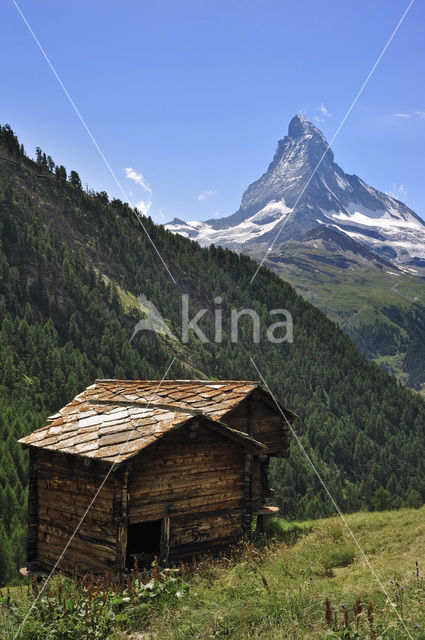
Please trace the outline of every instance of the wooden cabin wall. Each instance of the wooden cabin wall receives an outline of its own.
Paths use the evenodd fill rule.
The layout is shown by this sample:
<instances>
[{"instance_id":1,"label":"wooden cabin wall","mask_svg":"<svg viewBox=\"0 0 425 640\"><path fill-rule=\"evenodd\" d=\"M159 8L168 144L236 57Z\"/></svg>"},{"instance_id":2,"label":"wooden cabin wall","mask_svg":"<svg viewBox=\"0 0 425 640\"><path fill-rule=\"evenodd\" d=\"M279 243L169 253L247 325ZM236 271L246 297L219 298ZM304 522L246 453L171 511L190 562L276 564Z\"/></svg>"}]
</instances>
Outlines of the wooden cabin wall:
<instances>
[{"instance_id":1,"label":"wooden cabin wall","mask_svg":"<svg viewBox=\"0 0 425 640\"><path fill-rule=\"evenodd\" d=\"M255 396L250 396L237 407L223 417L223 421L229 426L249 434L259 441L266 445L270 449L267 453L284 457L289 456L290 430L283 417L272 408L263 400Z\"/></svg>"},{"instance_id":2,"label":"wooden cabin wall","mask_svg":"<svg viewBox=\"0 0 425 640\"><path fill-rule=\"evenodd\" d=\"M32 449L31 458L36 458L37 474L37 495L36 526L38 533L35 552L30 560L35 560L37 565L50 570L55 564L105 477L109 468L91 460L88 467L79 457ZM117 492L117 478L111 474L86 516L79 530L71 542L58 568L67 573L85 573L89 571L100 573L115 569L117 553L117 526L114 522L114 496Z\"/></svg>"},{"instance_id":3,"label":"wooden cabin wall","mask_svg":"<svg viewBox=\"0 0 425 640\"><path fill-rule=\"evenodd\" d=\"M235 542L242 537L244 530L244 512L251 507L246 500L245 465L246 451L235 442L198 423L196 428L190 425L181 428L161 439L133 461L128 479L129 504L128 508L129 524L159 519L165 516L170 516L170 559L180 559L208 549Z\"/></svg>"}]
</instances>

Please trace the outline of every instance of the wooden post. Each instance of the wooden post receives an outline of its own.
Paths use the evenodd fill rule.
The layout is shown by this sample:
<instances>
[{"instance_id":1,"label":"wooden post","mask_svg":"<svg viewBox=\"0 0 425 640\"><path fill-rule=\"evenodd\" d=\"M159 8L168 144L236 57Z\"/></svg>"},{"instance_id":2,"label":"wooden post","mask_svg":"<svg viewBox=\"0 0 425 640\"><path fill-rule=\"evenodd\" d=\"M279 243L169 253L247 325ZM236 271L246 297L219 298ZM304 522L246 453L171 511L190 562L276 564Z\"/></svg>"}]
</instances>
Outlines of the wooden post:
<instances>
[{"instance_id":1,"label":"wooden post","mask_svg":"<svg viewBox=\"0 0 425 640\"><path fill-rule=\"evenodd\" d=\"M266 500L269 496L269 484L268 480L269 472L269 456L260 456L261 470L261 504L265 504Z\"/></svg>"},{"instance_id":2,"label":"wooden post","mask_svg":"<svg viewBox=\"0 0 425 640\"><path fill-rule=\"evenodd\" d=\"M117 532L117 561L116 559L117 570L120 572L124 571L126 567L127 541L128 517L128 467L126 466L121 474L117 474L116 478L118 483L115 488L114 503L113 510L115 519L118 525Z\"/></svg>"},{"instance_id":3,"label":"wooden post","mask_svg":"<svg viewBox=\"0 0 425 640\"><path fill-rule=\"evenodd\" d=\"M244 501L243 524L243 534L251 538L252 505L252 484L253 462L253 456L250 454L246 454L245 458L244 481Z\"/></svg>"},{"instance_id":4,"label":"wooden post","mask_svg":"<svg viewBox=\"0 0 425 640\"><path fill-rule=\"evenodd\" d=\"M259 514L256 518L256 532L260 533L264 533L266 529L266 524L267 516Z\"/></svg>"},{"instance_id":5,"label":"wooden post","mask_svg":"<svg viewBox=\"0 0 425 640\"><path fill-rule=\"evenodd\" d=\"M166 566L169 560L170 540L170 517L163 517L161 523L161 528L160 551L160 562L161 566Z\"/></svg>"},{"instance_id":6,"label":"wooden post","mask_svg":"<svg viewBox=\"0 0 425 640\"><path fill-rule=\"evenodd\" d=\"M27 550L27 557L28 569L30 564L31 563L37 560L38 521L38 499L37 480L38 462L36 453L31 446L29 449L29 483L28 506L28 527Z\"/></svg>"},{"instance_id":7,"label":"wooden post","mask_svg":"<svg viewBox=\"0 0 425 640\"><path fill-rule=\"evenodd\" d=\"M251 394L248 399L248 434L253 437L253 394Z\"/></svg>"},{"instance_id":8,"label":"wooden post","mask_svg":"<svg viewBox=\"0 0 425 640\"><path fill-rule=\"evenodd\" d=\"M269 460L269 456L261 455L259 458L261 466L261 504L265 505L266 501L269 496L268 478ZM256 520L256 531L260 533L265 533L267 527L267 523L269 516L262 514L258 514Z\"/></svg>"}]
</instances>

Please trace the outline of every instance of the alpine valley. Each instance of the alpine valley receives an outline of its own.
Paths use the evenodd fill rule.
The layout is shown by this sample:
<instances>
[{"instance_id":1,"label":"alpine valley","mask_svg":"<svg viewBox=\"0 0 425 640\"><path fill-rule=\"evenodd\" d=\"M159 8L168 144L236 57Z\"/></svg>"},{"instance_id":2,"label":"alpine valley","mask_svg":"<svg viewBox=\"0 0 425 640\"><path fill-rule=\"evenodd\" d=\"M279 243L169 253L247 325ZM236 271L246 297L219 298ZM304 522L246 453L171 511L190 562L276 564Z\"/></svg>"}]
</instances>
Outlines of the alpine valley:
<instances>
[{"instance_id":1,"label":"alpine valley","mask_svg":"<svg viewBox=\"0 0 425 640\"><path fill-rule=\"evenodd\" d=\"M376 190L355 175L348 175L334 161L334 157L323 134L305 116L297 115L290 122L287 136L278 142L276 153L266 172L246 189L237 212L227 217L200 222L175 219L166 225L168 229L197 241L201 246L220 245L248 255L272 269L296 288L298 292L338 323L368 357L373 359L408 385L418 390L425 391L425 223L414 211L392 196Z\"/></svg>"},{"instance_id":2,"label":"alpine valley","mask_svg":"<svg viewBox=\"0 0 425 640\"><path fill-rule=\"evenodd\" d=\"M0 137L0 586L11 582L25 562L26 514L28 478L28 457L16 440L47 423L45 419L98 378L161 379L166 371L168 378L238 379L259 377L251 358L275 394L298 415L294 427L334 499L343 511L422 505L425 499L425 400L368 360L334 322L299 294L277 274L263 267L250 284L258 264L248 256L219 247L203 248L191 240L172 233L141 215L139 221L130 206L101 192L83 191L78 173L56 164L38 148L35 161L30 159L9 126L1 126ZM275 490L273 500L285 517L305 519L334 514L334 507L294 438L290 458L272 462L269 481ZM217 297L222 296L223 319L230 318L230 310L255 309L260 317L261 341L254 343L250 318L242 319L238 343L231 340L229 321L223 320L222 342L213 341ZM270 309L286 307L294 317L294 341L272 344L266 338ZM190 319L201 309L208 310L199 325L209 339L205 344L192 334L188 343L180 342L183 292L190 296ZM383 257L369 258L369 250L357 243L363 253L349 249L343 254L368 265L376 261L376 274L390 270ZM152 310L149 302L159 310L164 322L163 331L133 331ZM174 277L173 283L139 222L143 225ZM347 243L355 242L346 235L339 234Z\"/></svg>"}]
</instances>

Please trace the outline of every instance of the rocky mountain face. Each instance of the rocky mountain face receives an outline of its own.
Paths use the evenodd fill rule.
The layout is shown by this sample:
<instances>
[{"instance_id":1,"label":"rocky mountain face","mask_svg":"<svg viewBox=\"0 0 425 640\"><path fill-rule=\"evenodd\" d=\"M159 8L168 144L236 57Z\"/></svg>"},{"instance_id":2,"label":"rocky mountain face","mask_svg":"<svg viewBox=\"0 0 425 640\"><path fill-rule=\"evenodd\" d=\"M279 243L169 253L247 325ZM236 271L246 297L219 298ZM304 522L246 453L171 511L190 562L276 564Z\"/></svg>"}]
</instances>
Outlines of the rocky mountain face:
<instances>
[{"instance_id":1,"label":"rocky mountain face","mask_svg":"<svg viewBox=\"0 0 425 640\"><path fill-rule=\"evenodd\" d=\"M325 225L344 234L380 256L391 261L398 269L417 274L425 273L425 223L407 206L394 198L371 187L355 175L348 175L334 161L334 157L323 134L303 116L297 115L290 122L287 136L279 141L275 155L266 172L248 187L243 195L239 211L228 217L200 222L186 222L176 219L166 225L168 229L196 240L202 245L218 244L255 256L263 255L279 232L278 241L273 245L272 255L280 255L284 245L288 240L304 241L306 233L317 227Z\"/></svg>"},{"instance_id":2,"label":"rocky mountain face","mask_svg":"<svg viewBox=\"0 0 425 640\"><path fill-rule=\"evenodd\" d=\"M425 224L414 211L398 200L371 187L355 175L348 175L334 161L334 157L323 134L303 116L297 115L290 122L287 136L279 141L275 155L266 172L245 190L239 210L231 216L202 222L175 220L165 226L172 231L191 238L206 246L213 243L250 255L272 269L341 326L369 358L374 359L402 381L425 392Z\"/></svg>"}]
</instances>

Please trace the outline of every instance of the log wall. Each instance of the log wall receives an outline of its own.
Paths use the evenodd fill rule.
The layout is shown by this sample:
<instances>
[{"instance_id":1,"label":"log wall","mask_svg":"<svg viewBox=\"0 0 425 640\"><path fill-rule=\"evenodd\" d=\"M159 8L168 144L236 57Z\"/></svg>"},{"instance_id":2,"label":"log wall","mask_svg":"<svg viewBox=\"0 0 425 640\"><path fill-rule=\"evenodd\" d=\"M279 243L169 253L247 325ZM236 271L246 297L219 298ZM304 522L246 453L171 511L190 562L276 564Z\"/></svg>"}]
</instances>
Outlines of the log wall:
<instances>
[{"instance_id":1,"label":"log wall","mask_svg":"<svg viewBox=\"0 0 425 640\"><path fill-rule=\"evenodd\" d=\"M37 534L36 556L32 558L41 568L50 569L54 566L70 539L107 473L108 467L92 461L87 465L79 457L33 449L32 455L37 459ZM86 516L81 526L73 537L58 566L60 570L69 573L84 573L91 571L98 573L115 570L117 557L117 515L116 511L117 495L120 489L120 478L115 474L111 474Z\"/></svg>"},{"instance_id":2,"label":"log wall","mask_svg":"<svg viewBox=\"0 0 425 640\"><path fill-rule=\"evenodd\" d=\"M198 423L198 427L186 426L161 439L144 453L136 458L132 464L128 480L128 503L129 524L169 517L169 545L170 559L182 559L198 552L209 550L238 541L243 533L243 517L246 510L250 508L245 499L245 465L246 451L238 444Z\"/></svg>"},{"instance_id":3,"label":"log wall","mask_svg":"<svg viewBox=\"0 0 425 640\"><path fill-rule=\"evenodd\" d=\"M254 394L246 399L237 407L229 412L223 419L227 425L236 429L252 435L255 439L264 444L268 447L268 454L286 457L289 455L290 436L290 430L286 422L280 413Z\"/></svg>"}]
</instances>

